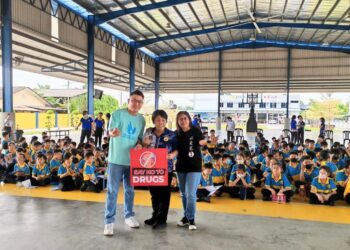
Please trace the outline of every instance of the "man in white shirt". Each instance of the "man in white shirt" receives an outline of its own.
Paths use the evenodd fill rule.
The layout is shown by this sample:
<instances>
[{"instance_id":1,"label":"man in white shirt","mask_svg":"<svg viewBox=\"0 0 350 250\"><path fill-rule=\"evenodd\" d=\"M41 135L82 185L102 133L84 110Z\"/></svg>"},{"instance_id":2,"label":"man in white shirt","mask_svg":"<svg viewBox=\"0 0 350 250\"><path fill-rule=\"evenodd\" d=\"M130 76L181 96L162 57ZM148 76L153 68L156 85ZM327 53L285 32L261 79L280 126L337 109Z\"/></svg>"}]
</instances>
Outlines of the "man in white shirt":
<instances>
[{"instance_id":1,"label":"man in white shirt","mask_svg":"<svg viewBox=\"0 0 350 250\"><path fill-rule=\"evenodd\" d=\"M227 123L226 127L227 135L227 142L231 142L235 139L234 138L235 122L233 121L231 117L227 117Z\"/></svg>"}]
</instances>

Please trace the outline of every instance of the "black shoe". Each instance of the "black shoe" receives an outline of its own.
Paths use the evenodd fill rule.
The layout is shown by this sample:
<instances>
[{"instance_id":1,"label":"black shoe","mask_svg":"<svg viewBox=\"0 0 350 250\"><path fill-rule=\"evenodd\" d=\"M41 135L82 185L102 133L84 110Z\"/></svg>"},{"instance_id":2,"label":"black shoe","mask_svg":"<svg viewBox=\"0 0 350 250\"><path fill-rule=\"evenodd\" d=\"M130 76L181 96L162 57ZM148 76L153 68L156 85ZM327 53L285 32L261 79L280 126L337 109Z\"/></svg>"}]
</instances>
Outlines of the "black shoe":
<instances>
[{"instance_id":1,"label":"black shoe","mask_svg":"<svg viewBox=\"0 0 350 250\"><path fill-rule=\"evenodd\" d=\"M153 218L148 219L144 221L145 224L151 226L156 222L156 219L152 217Z\"/></svg>"},{"instance_id":2,"label":"black shoe","mask_svg":"<svg viewBox=\"0 0 350 250\"><path fill-rule=\"evenodd\" d=\"M154 221L156 222L152 225L152 229L157 229L162 228L166 226L166 222L160 221Z\"/></svg>"},{"instance_id":3,"label":"black shoe","mask_svg":"<svg viewBox=\"0 0 350 250\"><path fill-rule=\"evenodd\" d=\"M182 227L190 225L189 224L189 222L187 218L185 217L183 217L177 224L177 226Z\"/></svg>"},{"instance_id":4,"label":"black shoe","mask_svg":"<svg viewBox=\"0 0 350 250\"><path fill-rule=\"evenodd\" d=\"M202 199L204 200L202 201L208 202L206 203L210 203L210 197L206 197Z\"/></svg>"}]
</instances>

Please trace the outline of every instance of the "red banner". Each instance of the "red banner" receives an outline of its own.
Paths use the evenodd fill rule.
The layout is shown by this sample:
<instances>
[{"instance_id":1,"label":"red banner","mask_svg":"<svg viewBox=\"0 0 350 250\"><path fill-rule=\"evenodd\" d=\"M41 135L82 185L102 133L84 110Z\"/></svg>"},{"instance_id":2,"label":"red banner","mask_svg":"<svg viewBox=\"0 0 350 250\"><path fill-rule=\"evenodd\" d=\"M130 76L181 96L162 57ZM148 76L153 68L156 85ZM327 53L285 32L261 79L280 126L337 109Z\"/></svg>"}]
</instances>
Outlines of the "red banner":
<instances>
[{"instance_id":1,"label":"red banner","mask_svg":"<svg viewBox=\"0 0 350 250\"><path fill-rule=\"evenodd\" d=\"M131 186L168 186L168 170L167 149L162 149L145 149L139 150L131 149L130 154L131 161L130 164L130 170Z\"/></svg>"}]
</instances>

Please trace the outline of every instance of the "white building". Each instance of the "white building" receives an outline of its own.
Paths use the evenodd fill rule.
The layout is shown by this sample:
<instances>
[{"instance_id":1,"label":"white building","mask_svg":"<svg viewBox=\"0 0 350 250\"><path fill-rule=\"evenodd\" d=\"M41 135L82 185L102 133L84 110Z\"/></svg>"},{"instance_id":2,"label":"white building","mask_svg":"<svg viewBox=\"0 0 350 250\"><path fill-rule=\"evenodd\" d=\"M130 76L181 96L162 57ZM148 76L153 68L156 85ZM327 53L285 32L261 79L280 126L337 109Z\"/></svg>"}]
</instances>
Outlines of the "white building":
<instances>
[{"instance_id":1,"label":"white building","mask_svg":"<svg viewBox=\"0 0 350 250\"><path fill-rule=\"evenodd\" d=\"M259 94L259 104L255 105L255 111L259 123L283 123L283 119L286 117L287 99L287 94L262 94L262 100ZM221 96L221 113L223 117L231 116L239 120L245 121L249 114L250 109L249 104L242 103L243 99L246 100L246 94L225 94ZM199 113L205 119L217 116L218 102L217 96L210 94L193 94L194 102L194 109L193 113ZM289 115L292 116L293 114L297 115L301 112L300 103L300 96L291 93L289 103Z\"/></svg>"}]
</instances>

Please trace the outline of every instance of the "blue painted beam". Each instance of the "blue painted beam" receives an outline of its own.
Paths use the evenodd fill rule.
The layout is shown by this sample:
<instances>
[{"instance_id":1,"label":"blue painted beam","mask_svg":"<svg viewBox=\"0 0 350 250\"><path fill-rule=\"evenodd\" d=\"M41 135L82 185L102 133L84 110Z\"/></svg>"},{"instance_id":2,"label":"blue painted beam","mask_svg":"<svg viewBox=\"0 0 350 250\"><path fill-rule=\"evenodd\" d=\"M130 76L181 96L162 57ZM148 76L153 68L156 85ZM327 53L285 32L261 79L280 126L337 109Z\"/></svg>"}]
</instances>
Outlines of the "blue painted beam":
<instances>
[{"instance_id":1,"label":"blue painted beam","mask_svg":"<svg viewBox=\"0 0 350 250\"><path fill-rule=\"evenodd\" d=\"M220 120L221 116L221 100L222 82L222 55L223 51L221 50L218 55L218 108L217 116ZM222 128L217 127L217 130L219 130Z\"/></svg>"},{"instance_id":2,"label":"blue painted beam","mask_svg":"<svg viewBox=\"0 0 350 250\"><path fill-rule=\"evenodd\" d=\"M87 98L88 114L94 115L94 97L93 99L94 91L94 27L93 16L88 16L88 25L87 29L88 43L88 50L87 69L88 73L87 92Z\"/></svg>"},{"instance_id":3,"label":"blue painted beam","mask_svg":"<svg viewBox=\"0 0 350 250\"><path fill-rule=\"evenodd\" d=\"M9 112L9 113L13 112L13 78L12 55L12 19L11 4L11 0L2 0L2 13L3 20L1 32L2 59L2 76L3 94L2 92L3 98L3 108L2 112Z\"/></svg>"},{"instance_id":4,"label":"blue painted beam","mask_svg":"<svg viewBox=\"0 0 350 250\"><path fill-rule=\"evenodd\" d=\"M157 62L155 64L155 84L154 82L155 88L155 110L159 109L159 92L160 76L160 64L161 63Z\"/></svg>"},{"instance_id":5,"label":"blue painted beam","mask_svg":"<svg viewBox=\"0 0 350 250\"><path fill-rule=\"evenodd\" d=\"M140 48L157 42L175 39L183 38L197 35L201 35L216 32L227 30L240 29L255 29L254 25L250 21L245 23L228 25L219 27L215 27L206 29L198 30L165 36L157 38L153 38L145 40L137 41L136 44L136 48ZM350 25L337 25L321 24L299 23L269 22L259 22L257 23L260 28L278 27L295 28L319 29L336 30L350 30Z\"/></svg>"},{"instance_id":6,"label":"blue painted beam","mask_svg":"<svg viewBox=\"0 0 350 250\"><path fill-rule=\"evenodd\" d=\"M134 91L135 89L135 60L136 52L134 47L130 46L129 57L130 55L129 62L129 83L130 93Z\"/></svg>"},{"instance_id":7,"label":"blue painted beam","mask_svg":"<svg viewBox=\"0 0 350 250\"><path fill-rule=\"evenodd\" d=\"M166 1L149 4L146 5L129 8L106 13L95 15L95 25L99 25L108 21L121 17L121 16L128 15L140 12L150 11L151 10L163 8L190 2L195 1L193 0L173 0L169 1Z\"/></svg>"},{"instance_id":8,"label":"blue painted beam","mask_svg":"<svg viewBox=\"0 0 350 250\"><path fill-rule=\"evenodd\" d=\"M159 62L164 62L181 57L208 53L222 50L226 50L238 48L257 48L272 47L291 48L312 50L331 51L336 51L346 53L350 53L350 46L334 45L324 45L317 43L296 42L290 41L289 42L285 41L281 41L269 40L262 39L260 40L244 40L214 45L216 46L204 47L195 49L187 51L183 51L173 52L166 54L161 54L157 60Z\"/></svg>"}]
</instances>

